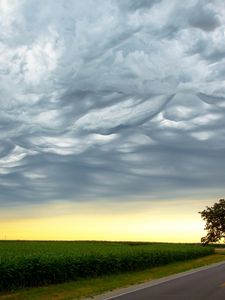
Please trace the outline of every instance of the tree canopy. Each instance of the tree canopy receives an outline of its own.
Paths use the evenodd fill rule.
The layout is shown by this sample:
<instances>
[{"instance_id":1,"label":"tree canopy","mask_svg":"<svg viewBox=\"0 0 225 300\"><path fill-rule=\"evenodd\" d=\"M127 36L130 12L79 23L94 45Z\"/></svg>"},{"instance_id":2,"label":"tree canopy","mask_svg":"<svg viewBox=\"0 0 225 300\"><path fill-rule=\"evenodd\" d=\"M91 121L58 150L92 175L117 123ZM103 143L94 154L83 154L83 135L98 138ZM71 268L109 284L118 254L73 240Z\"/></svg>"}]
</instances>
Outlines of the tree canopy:
<instances>
[{"instance_id":1,"label":"tree canopy","mask_svg":"<svg viewBox=\"0 0 225 300\"><path fill-rule=\"evenodd\" d=\"M217 242L223 239L225 239L225 201L224 199L220 199L220 200L210 207L206 207L206 209L200 212L202 218L206 221L205 230L207 230L207 235L201 238L201 242L205 245L209 244L211 242Z\"/></svg>"}]
</instances>

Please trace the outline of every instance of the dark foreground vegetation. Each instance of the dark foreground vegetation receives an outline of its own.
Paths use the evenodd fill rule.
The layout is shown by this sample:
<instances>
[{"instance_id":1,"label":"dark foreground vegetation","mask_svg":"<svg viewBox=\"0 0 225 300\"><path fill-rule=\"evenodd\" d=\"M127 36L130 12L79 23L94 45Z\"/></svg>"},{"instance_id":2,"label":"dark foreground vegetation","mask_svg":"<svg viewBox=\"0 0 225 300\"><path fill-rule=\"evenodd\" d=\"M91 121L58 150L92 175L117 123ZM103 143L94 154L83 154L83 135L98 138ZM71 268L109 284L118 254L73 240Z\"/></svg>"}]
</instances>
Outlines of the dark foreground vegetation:
<instances>
[{"instance_id":1,"label":"dark foreground vegetation","mask_svg":"<svg viewBox=\"0 0 225 300\"><path fill-rule=\"evenodd\" d=\"M83 278L96 277L101 275L140 270L167 264L173 262L182 261L205 256L214 253L214 247L202 247L201 245L181 244L153 243L130 243L90 242L38 242L34 241L30 242L20 241L0 241L0 291L12 291L20 288L40 286L64 282Z\"/></svg>"}]
</instances>

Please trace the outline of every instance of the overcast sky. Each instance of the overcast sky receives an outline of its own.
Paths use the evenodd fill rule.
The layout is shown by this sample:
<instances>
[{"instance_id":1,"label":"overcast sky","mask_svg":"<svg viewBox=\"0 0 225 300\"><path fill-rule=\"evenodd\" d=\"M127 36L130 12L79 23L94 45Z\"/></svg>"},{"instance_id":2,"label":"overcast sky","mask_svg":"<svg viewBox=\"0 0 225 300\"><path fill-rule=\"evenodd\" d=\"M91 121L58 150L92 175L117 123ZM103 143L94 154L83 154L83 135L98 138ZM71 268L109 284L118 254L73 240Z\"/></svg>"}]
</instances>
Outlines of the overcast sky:
<instances>
[{"instance_id":1,"label":"overcast sky","mask_svg":"<svg viewBox=\"0 0 225 300\"><path fill-rule=\"evenodd\" d=\"M187 1L173 0L123 0L119 1L85 0L0 0L0 201L1 207L15 205L46 203L57 200L80 202L103 199L113 201L134 201L138 199L158 200L167 199L197 198L224 196L225 176L225 2L221 0L191 0Z\"/></svg>"}]
</instances>

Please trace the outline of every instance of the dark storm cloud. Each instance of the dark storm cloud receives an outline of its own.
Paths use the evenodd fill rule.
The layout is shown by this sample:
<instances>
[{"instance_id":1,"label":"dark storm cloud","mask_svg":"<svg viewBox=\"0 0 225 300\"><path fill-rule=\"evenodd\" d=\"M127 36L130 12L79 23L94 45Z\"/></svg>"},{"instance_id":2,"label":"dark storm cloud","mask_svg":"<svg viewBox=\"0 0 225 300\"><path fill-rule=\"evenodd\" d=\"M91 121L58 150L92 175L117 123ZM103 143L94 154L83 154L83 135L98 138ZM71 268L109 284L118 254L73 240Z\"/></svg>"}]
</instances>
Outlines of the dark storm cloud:
<instances>
[{"instance_id":1,"label":"dark storm cloud","mask_svg":"<svg viewBox=\"0 0 225 300\"><path fill-rule=\"evenodd\" d=\"M134 1L128 0L120 1L118 0L118 5L125 10L125 12L130 10L132 11L142 9L150 9L153 5L157 4L162 1L160 0L144 0Z\"/></svg>"},{"instance_id":2,"label":"dark storm cloud","mask_svg":"<svg viewBox=\"0 0 225 300\"><path fill-rule=\"evenodd\" d=\"M167 1L52 1L24 1L0 1L0 24L1 28L0 49L0 195L1 206L16 203L61 200L81 201L99 199L115 199L122 200L143 198L154 199L181 197L204 197L224 192L225 144L225 72L225 35L225 9L223 1L189 1L185 3L177 0Z\"/></svg>"},{"instance_id":3,"label":"dark storm cloud","mask_svg":"<svg viewBox=\"0 0 225 300\"><path fill-rule=\"evenodd\" d=\"M209 5L206 4L206 3L210 4L210 1L200 1L190 9L190 16L188 16L188 20L190 25L194 27L199 28L205 31L212 31L216 29L216 28L220 26L220 22L216 11L214 11L213 7Z\"/></svg>"}]
</instances>

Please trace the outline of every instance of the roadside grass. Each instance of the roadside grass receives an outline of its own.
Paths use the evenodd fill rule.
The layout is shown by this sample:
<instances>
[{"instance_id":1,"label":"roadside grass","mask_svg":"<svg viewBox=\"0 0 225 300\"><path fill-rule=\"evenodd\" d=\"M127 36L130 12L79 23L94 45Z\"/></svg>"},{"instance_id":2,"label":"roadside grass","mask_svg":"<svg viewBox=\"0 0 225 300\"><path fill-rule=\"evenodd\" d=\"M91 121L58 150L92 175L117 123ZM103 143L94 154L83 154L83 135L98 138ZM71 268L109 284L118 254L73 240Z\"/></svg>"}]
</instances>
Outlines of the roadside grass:
<instances>
[{"instance_id":1,"label":"roadside grass","mask_svg":"<svg viewBox=\"0 0 225 300\"><path fill-rule=\"evenodd\" d=\"M221 254L214 254L202 258L189 260L182 262L172 263L164 266L147 269L143 271L124 273L113 275L104 276L60 284L37 288L24 289L13 293L0 294L0 300L74 300L88 297L92 297L99 294L119 288L141 283L166 276L181 272L222 261L225 261L225 255Z\"/></svg>"}]
</instances>

